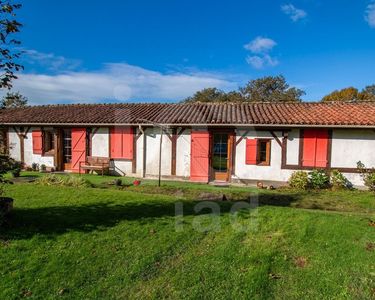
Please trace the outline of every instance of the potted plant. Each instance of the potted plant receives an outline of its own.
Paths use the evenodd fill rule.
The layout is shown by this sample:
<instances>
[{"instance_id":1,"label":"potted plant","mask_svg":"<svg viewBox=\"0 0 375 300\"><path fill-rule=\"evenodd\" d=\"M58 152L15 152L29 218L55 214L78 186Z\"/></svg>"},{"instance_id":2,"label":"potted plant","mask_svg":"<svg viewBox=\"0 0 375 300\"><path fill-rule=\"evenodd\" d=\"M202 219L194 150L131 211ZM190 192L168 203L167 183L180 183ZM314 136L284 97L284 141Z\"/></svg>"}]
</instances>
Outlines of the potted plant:
<instances>
[{"instance_id":1,"label":"potted plant","mask_svg":"<svg viewBox=\"0 0 375 300\"><path fill-rule=\"evenodd\" d=\"M39 165L36 163L32 163L32 167L31 165L32 171L38 171L39 169Z\"/></svg>"},{"instance_id":2,"label":"potted plant","mask_svg":"<svg viewBox=\"0 0 375 300\"><path fill-rule=\"evenodd\" d=\"M139 186L141 183L141 181L137 179L133 181L133 185L135 186Z\"/></svg>"},{"instance_id":3,"label":"potted plant","mask_svg":"<svg viewBox=\"0 0 375 300\"><path fill-rule=\"evenodd\" d=\"M46 171L46 166L47 165L44 164L40 165L40 171L41 173L45 173Z\"/></svg>"}]
</instances>

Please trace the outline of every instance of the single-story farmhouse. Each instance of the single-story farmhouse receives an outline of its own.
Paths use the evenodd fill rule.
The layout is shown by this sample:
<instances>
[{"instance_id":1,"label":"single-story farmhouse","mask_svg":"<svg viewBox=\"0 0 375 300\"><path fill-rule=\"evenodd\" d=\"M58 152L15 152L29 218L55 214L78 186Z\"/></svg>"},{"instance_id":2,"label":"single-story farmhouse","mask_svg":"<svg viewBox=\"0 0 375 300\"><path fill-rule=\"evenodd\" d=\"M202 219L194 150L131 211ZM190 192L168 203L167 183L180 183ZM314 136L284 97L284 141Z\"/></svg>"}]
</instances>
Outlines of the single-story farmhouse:
<instances>
[{"instance_id":1,"label":"single-story farmhouse","mask_svg":"<svg viewBox=\"0 0 375 300\"><path fill-rule=\"evenodd\" d=\"M3 129L3 138L6 142L11 156L29 166L35 163L60 171L75 172L84 172L86 164L109 164L109 171L117 174L141 177L158 176L160 154L161 173L164 177L185 179L198 182L223 181L233 182L238 181L246 182L267 181L286 182L293 171L319 168L340 170L356 185L364 185L355 166L360 160L368 167L375 167L375 103L360 103L240 103L150 104L113 104L36 106L4 110L0 112L0 124Z\"/></svg>"}]
</instances>

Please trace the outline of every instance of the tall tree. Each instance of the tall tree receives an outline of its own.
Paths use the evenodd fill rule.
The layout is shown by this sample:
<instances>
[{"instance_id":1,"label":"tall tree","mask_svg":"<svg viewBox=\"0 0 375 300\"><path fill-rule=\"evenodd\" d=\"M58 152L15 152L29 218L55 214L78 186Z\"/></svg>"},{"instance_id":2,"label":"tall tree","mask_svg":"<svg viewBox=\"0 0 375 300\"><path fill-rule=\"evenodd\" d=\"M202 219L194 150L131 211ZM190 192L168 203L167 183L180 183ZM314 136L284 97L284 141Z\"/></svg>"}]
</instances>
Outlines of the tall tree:
<instances>
[{"instance_id":1,"label":"tall tree","mask_svg":"<svg viewBox=\"0 0 375 300\"><path fill-rule=\"evenodd\" d=\"M10 108L24 107L27 105L28 101L28 99L24 96L22 95L18 92L7 92L7 93L2 99L0 103L0 107L3 109Z\"/></svg>"},{"instance_id":2,"label":"tall tree","mask_svg":"<svg viewBox=\"0 0 375 300\"><path fill-rule=\"evenodd\" d=\"M348 87L340 90L336 90L329 94L323 97L321 101L324 102L349 102L356 101L360 100L360 93L357 88L352 87Z\"/></svg>"},{"instance_id":3,"label":"tall tree","mask_svg":"<svg viewBox=\"0 0 375 300\"><path fill-rule=\"evenodd\" d=\"M17 63L17 59L18 59L21 53L17 50L17 46L20 45L20 41L13 38L13 36L20 31L22 24L16 20L16 10L20 9L22 4L17 4L10 0L0 0L0 46L0 88L6 88L10 89L12 86L12 80L17 78L15 72L23 69L23 66Z\"/></svg>"},{"instance_id":4,"label":"tall tree","mask_svg":"<svg viewBox=\"0 0 375 300\"><path fill-rule=\"evenodd\" d=\"M371 101L375 101L375 84L367 86L362 90L361 95L362 93L362 99L364 100Z\"/></svg>"},{"instance_id":5,"label":"tall tree","mask_svg":"<svg viewBox=\"0 0 375 300\"><path fill-rule=\"evenodd\" d=\"M301 102L301 96L306 93L302 90L298 89L294 87L290 87L287 83L284 77L280 75L275 77L271 76L249 81L246 86L239 89L239 91L233 91L226 93L223 91L216 88L207 88L197 92L192 96L182 101L184 102L246 102L244 101L253 102Z\"/></svg>"},{"instance_id":6,"label":"tall tree","mask_svg":"<svg viewBox=\"0 0 375 300\"><path fill-rule=\"evenodd\" d=\"M221 102L225 101L225 92L216 88L205 88L204 90L198 91L191 97L186 98L183 102L189 103L196 102Z\"/></svg>"},{"instance_id":7,"label":"tall tree","mask_svg":"<svg viewBox=\"0 0 375 300\"><path fill-rule=\"evenodd\" d=\"M282 75L277 76L269 76L249 81L247 85L239 90L246 101L253 102L298 102L302 101L301 97L306 93L303 90L290 86Z\"/></svg>"}]
</instances>

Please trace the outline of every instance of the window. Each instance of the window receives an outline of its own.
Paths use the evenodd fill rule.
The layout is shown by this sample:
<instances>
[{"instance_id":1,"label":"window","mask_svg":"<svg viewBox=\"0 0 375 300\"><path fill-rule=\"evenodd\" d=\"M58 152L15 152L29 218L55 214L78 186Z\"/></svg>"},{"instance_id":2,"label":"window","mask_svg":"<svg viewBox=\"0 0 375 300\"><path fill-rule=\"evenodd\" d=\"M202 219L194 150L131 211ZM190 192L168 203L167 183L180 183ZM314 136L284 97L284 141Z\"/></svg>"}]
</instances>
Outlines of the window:
<instances>
[{"instance_id":1,"label":"window","mask_svg":"<svg viewBox=\"0 0 375 300\"><path fill-rule=\"evenodd\" d=\"M110 135L110 157L114 159L122 159L131 160L133 157L133 127L115 127L111 128Z\"/></svg>"},{"instance_id":2,"label":"window","mask_svg":"<svg viewBox=\"0 0 375 300\"><path fill-rule=\"evenodd\" d=\"M271 144L271 140L258 140L257 147L257 163L258 165L262 165L269 166L270 164L270 154Z\"/></svg>"},{"instance_id":3,"label":"window","mask_svg":"<svg viewBox=\"0 0 375 300\"><path fill-rule=\"evenodd\" d=\"M246 164L251 165L269 166L270 164L271 148L271 140L269 139L246 139Z\"/></svg>"},{"instance_id":4,"label":"window","mask_svg":"<svg viewBox=\"0 0 375 300\"><path fill-rule=\"evenodd\" d=\"M53 154L55 148L54 137L54 132L52 131L44 131L43 136L43 152L46 154Z\"/></svg>"}]
</instances>

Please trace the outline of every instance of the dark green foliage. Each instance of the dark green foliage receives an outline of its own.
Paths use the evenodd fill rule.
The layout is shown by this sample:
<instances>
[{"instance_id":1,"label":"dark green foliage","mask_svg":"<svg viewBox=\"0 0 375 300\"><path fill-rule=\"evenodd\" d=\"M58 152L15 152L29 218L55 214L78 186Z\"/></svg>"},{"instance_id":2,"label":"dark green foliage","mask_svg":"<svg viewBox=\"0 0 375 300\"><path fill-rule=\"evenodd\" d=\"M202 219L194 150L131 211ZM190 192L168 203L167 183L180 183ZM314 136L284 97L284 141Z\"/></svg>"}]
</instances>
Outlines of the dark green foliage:
<instances>
[{"instance_id":1,"label":"dark green foliage","mask_svg":"<svg viewBox=\"0 0 375 300\"><path fill-rule=\"evenodd\" d=\"M364 164L360 161L358 162L357 163L357 167L359 171L364 182L364 185L369 188L370 191L375 191L375 170L374 168L370 169L367 169Z\"/></svg>"},{"instance_id":2,"label":"dark green foliage","mask_svg":"<svg viewBox=\"0 0 375 300\"><path fill-rule=\"evenodd\" d=\"M339 171L337 170L333 170L330 175L330 181L332 188L332 189L336 190L345 189L349 189L353 188L353 186L351 182Z\"/></svg>"},{"instance_id":3,"label":"dark green foliage","mask_svg":"<svg viewBox=\"0 0 375 300\"><path fill-rule=\"evenodd\" d=\"M295 171L290 177L288 182L290 186L291 187L295 189L301 190L305 190L308 188L309 184L309 180L307 172L301 171Z\"/></svg>"},{"instance_id":4,"label":"dark green foliage","mask_svg":"<svg viewBox=\"0 0 375 300\"><path fill-rule=\"evenodd\" d=\"M28 99L22 95L18 92L8 92L2 99L0 105L1 109L12 108L24 107L27 105Z\"/></svg>"},{"instance_id":5,"label":"dark green foliage","mask_svg":"<svg viewBox=\"0 0 375 300\"><path fill-rule=\"evenodd\" d=\"M249 81L248 84L240 89L241 93L246 101L253 102L300 102L302 96L306 93L302 90L294 87L290 87L285 78L281 75L277 76L269 76L254 80Z\"/></svg>"},{"instance_id":6,"label":"dark green foliage","mask_svg":"<svg viewBox=\"0 0 375 300\"><path fill-rule=\"evenodd\" d=\"M329 180L330 178L329 177L324 170L318 170L316 169L308 173L309 177L309 185L314 189L323 189L328 188L330 184Z\"/></svg>"},{"instance_id":7,"label":"dark green foliage","mask_svg":"<svg viewBox=\"0 0 375 300\"><path fill-rule=\"evenodd\" d=\"M182 102L190 103L195 102L300 102L302 97L305 93L305 92L294 87L290 87L283 76L279 75L280 76L269 76L249 81L246 86L242 87L237 91L225 92L216 88L207 88L197 92L193 96L186 99Z\"/></svg>"},{"instance_id":8,"label":"dark green foliage","mask_svg":"<svg viewBox=\"0 0 375 300\"><path fill-rule=\"evenodd\" d=\"M336 90L327 95L323 97L321 101L324 102L348 102L371 101L375 101L375 85L370 85L365 88L361 91L360 91L356 88L352 87L344 88L340 90Z\"/></svg>"},{"instance_id":9,"label":"dark green foliage","mask_svg":"<svg viewBox=\"0 0 375 300\"><path fill-rule=\"evenodd\" d=\"M14 4L12 0L0 0L0 38L1 42L0 51L0 68L1 72L0 79L0 88L6 88L10 89L12 86L12 80L18 78L15 74L16 71L20 71L24 67L16 62L19 57L21 53L17 50L17 46L20 45L20 41L14 39L13 35L19 32L22 25L15 19L16 15L16 10L21 9L21 4Z\"/></svg>"}]
</instances>

